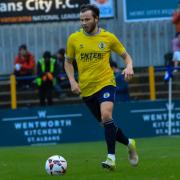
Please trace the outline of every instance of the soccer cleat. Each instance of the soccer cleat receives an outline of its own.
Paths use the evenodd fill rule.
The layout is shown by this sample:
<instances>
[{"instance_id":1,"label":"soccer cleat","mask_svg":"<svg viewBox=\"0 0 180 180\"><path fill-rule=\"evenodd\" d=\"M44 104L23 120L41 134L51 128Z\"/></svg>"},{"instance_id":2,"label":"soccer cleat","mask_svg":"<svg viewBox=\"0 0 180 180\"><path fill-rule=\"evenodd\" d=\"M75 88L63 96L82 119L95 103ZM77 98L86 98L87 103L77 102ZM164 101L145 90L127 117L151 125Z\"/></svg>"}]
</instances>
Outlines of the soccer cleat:
<instances>
[{"instance_id":1,"label":"soccer cleat","mask_svg":"<svg viewBox=\"0 0 180 180\"><path fill-rule=\"evenodd\" d=\"M115 164L115 160L114 162L111 158L107 157L107 160L103 162L102 163L102 167L110 170L114 170L116 166Z\"/></svg>"},{"instance_id":2,"label":"soccer cleat","mask_svg":"<svg viewBox=\"0 0 180 180\"><path fill-rule=\"evenodd\" d=\"M136 149L136 143L134 139L129 139L128 149L129 157L129 161L132 166L137 166L138 164L139 159Z\"/></svg>"}]
</instances>

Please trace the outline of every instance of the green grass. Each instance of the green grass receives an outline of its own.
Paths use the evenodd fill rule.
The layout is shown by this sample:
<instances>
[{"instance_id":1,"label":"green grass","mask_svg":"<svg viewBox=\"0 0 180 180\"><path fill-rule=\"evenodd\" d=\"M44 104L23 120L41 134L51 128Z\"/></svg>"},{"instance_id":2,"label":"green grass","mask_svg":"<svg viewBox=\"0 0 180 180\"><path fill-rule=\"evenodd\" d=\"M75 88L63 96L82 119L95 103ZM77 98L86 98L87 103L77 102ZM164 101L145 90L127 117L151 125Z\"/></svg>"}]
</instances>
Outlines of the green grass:
<instances>
[{"instance_id":1,"label":"green grass","mask_svg":"<svg viewBox=\"0 0 180 180\"><path fill-rule=\"evenodd\" d=\"M115 171L108 171L101 168L100 162L106 159L106 146L104 142L98 142L70 144L64 144L48 146L5 148L0 148L0 180L49 180L53 179L74 180L140 180L180 180L180 137L160 137L158 138L137 139L138 150L140 158L139 166L135 167L131 167L127 159L127 153L126 148L122 145L117 144L117 167ZM46 159L50 156L56 154L64 156L68 162L68 166L67 173L63 176L51 176L47 175L44 169Z\"/></svg>"}]
</instances>

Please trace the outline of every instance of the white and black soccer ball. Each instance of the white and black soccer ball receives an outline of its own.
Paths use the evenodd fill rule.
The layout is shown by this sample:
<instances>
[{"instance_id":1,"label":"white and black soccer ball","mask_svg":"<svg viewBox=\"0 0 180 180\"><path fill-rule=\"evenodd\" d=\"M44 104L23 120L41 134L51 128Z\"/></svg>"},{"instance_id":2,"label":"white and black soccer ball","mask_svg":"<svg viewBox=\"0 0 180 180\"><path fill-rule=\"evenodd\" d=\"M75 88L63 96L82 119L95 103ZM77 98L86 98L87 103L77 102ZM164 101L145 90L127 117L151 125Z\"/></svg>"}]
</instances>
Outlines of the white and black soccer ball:
<instances>
[{"instance_id":1,"label":"white and black soccer ball","mask_svg":"<svg viewBox=\"0 0 180 180\"><path fill-rule=\"evenodd\" d=\"M56 155L52 155L54 156L49 157L46 162L45 164L45 168L46 172L50 175L61 175L65 174L65 173L67 169L67 161L62 156Z\"/></svg>"}]
</instances>

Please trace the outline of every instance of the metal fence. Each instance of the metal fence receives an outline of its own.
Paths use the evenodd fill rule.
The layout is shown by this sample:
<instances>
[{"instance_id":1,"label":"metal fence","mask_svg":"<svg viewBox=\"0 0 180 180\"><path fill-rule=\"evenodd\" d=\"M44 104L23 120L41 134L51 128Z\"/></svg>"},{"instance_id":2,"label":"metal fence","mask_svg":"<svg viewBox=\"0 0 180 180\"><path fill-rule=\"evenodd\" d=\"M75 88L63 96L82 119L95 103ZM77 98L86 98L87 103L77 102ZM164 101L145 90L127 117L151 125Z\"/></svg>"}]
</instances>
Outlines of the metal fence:
<instances>
[{"instance_id":1,"label":"metal fence","mask_svg":"<svg viewBox=\"0 0 180 180\"><path fill-rule=\"evenodd\" d=\"M110 31L116 34L123 43L127 50L132 56L134 60L134 67L141 67L153 65L155 66L164 65L164 59L163 57L165 53L171 50L171 41L174 35L174 31L173 26L170 20L161 21L157 21L125 23L123 19L123 0L117 0L117 4L116 6L117 10L116 17L112 19L101 20L101 25ZM66 46L66 41L69 34L79 29L79 21L70 21L72 22L48 23L27 24L15 25L4 25L0 27L0 74L12 73L13 69L13 62L18 50L18 46L23 43L27 44L30 51L35 55L36 59L40 58L42 54L45 50L49 50L54 54L58 49ZM113 59L118 60L118 56L113 54ZM123 64L119 61L119 65Z\"/></svg>"}]
</instances>

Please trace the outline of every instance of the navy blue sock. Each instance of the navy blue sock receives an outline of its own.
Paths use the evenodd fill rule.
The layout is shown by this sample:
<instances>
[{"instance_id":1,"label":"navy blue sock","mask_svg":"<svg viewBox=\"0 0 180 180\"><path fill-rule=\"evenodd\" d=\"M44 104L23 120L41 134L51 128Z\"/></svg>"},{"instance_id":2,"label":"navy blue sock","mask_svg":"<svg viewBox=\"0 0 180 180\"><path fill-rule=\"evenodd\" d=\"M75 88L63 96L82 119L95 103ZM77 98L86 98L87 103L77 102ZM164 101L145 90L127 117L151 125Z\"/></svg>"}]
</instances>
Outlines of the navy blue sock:
<instances>
[{"instance_id":1,"label":"navy blue sock","mask_svg":"<svg viewBox=\"0 0 180 180\"><path fill-rule=\"evenodd\" d=\"M111 120L109 121L104 123L104 128L105 132L104 130L106 143L107 144L108 154L115 154L115 150L116 136L116 126L115 126L113 121Z\"/></svg>"},{"instance_id":2,"label":"navy blue sock","mask_svg":"<svg viewBox=\"0 0 180 180\"><path fill-rule=\"evenodd\" d=\"M125 136L120 128L116 127L116 140L121 143L127 146L129 143L129 141L127 137Z\"/></svg>"}]
</instances>

